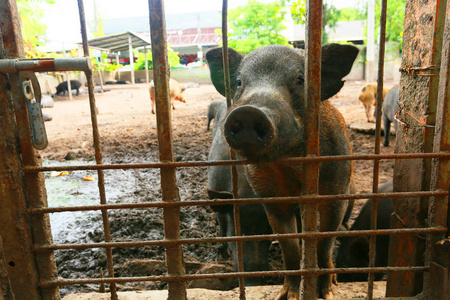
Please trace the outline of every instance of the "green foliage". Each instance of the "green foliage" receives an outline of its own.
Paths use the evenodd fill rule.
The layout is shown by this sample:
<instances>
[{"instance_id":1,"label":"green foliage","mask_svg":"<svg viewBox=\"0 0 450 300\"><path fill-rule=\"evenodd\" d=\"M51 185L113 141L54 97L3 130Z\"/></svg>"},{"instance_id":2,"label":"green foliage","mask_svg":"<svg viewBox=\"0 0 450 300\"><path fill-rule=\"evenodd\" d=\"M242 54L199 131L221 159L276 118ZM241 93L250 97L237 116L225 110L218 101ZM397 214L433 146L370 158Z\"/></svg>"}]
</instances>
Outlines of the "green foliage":
<instances>
[{"instance_id":1,"label":"green foliage","mask_svg":"<svg viewBox=\"0 0 450 300\"><path fill-rule=\"evenodd\" d=\"M328 40L328 33L324 30L326 25L331 29L335 27L337 23L340 19L340 11L332 4L324 1L322 8L322 43L326 43ZM306 0L294 0L291 4L291 14L295 23L298 24L304 24L306 21Z\"/></svg>"},{"instance_id":2,"label":"green foliage","mask_svg":"<svg viewBox=\"0 0 450 300\"><path fill-rule=\"evenodd\" d=\"M99 18L96 21L96 27L95 25L96 30L93 33L93 35L95 38L104 36L104 23L103 19Z\"/></svg>"},{"instance_id":3,"label":"green foliage","mask_svg":"<svg viewBox=\"0 0 450 300\"><path fill-rule=\"evenodd\" d=\"M134 64L134 70L145 70L145 53L135 51L134 54L137 58ZM150 70L153 69L152 57L152 53L151 50L147 50L148 69Z\"/></svg>"},{"instance_id":4,"label":"green foliage","mask_svg":"<svg viewBox=\"0 0 450 300\"><path fill-rule=\"evenodd\" d=\"M229 23L229 46L242 53L247 54L253 50L267 45L274 44L288 45L288 41L280 32L287 28L282 23L285 17L282 4L279 0L267 4L261 3L255 0L249 0L245 5L229 11L228 17Z\"/></svg>"},{"instance_id":5,"label":"green foliage","mask_svg":"<svg viewBox=\"0 0 450 300\"><path fill-rule=\"evenodd\" d=\"M107 56L108 56L106 52L102 52L103 59L103 63L101 64L101 68L105 71L112 71L116 70L121 67L123 67L124 66L120 64L118 65L114 63L111 63L107 62Z\"/></svg>"},{"instance_id":6,"label":"green foliage","mask_svg":"<svg viewBox=\"0 0 450 300\"><path fill-rule=\"evenodd\" d=\"M53 0L34 0L36 1L28 0L18 0L17 3L18 9L22 24L22 33L26 55L28 57L39 57L43 55L35 48L43 41L39 41L39 37L44 36L47 29L46 25L41 23L42 19L44 16L44 11L40 5L44 2L49 4L53 4L56 2Z\"/></svg>"},{"instance_id":7,"label":"green foliage","mask_svg":"<svg viewBox=\"0 0 450 300\"><path fill-rule=\"evenodd\" d=\"M94 3L94 15L95 15L93 20L89 22L89 26L91 30L94 37L95 38L104 36L104 21L100 13L97 9L95 5L95 0Z\"/></svg>"},{"instance_id":8,"label":"green foliage","mask_svg":"<svg viewBox=\"0 0 450 300\"><path fill-rule=\"evenodd\" d=\"M298 24L304 24L306 21L306 1L304 0L296 0L298 1L294 1L291 5L291 14L295 23Z\"/></svg>"},{"instance_id":9,"label":"green foliage","mask_svg":"<svg viewBox=\"0 0 450 300\"><path fill-rule=\"evenodd\" d=\"M366 19L365 11L358 8L346 8L338 9L333 5L332 1L324 1L322 9L323 9L322 16L322 43L326 43L328 40L328 33L324 30L326 26L332 30L336 27L338 21L343 21L362 20ZM291 14L295 23L298 24L304 24L306 21L306 0L286 0L287 3L291 5Z\"/></svg>"},{"instance_id":10,"label":"green foliage","mask_svg":"<svg viewBox=\"0 0 450 300\"><path fill-rule=\"evenodd\" d=\"M389 1L387 7L386 33L386 41L399 43L399 49L401 49L402 40L403 36L403 28L405 9L405 0L398 0L396 1ZM376 0L375 17L375 32L378 33L379 31L379 24L381 8L381 0Z\"/></svg>"},{"instance_id":11,"label":"green foliage","mask_svg":"<svg viewBox=\"0 0 450 300\"><path fill-rule=\"evenodd\" d=\"M359 8L347 7L343 8L339 11L339 20L337 21L350 21L361 20L365 20L367 19L367 15L366 11Z\"/></svg>"},{"instance_id":12,"label":"green foliage","mask_svg":"<svg viewBox=\"0 0 450 300\"><path fill-rule=\"evenodd\" d=\"M180 57L178 56L178 52L168 49L168 62L170 67L172 68L178 66L180 63ZM145 70L145 55L143 52L139 52L135 51L135 55L137 55L137 58L135 63L134 64L134 70ZM147 50L148 70L153 69L152 57L152 53L151 50Z\"/></svg>"}]
</instances>

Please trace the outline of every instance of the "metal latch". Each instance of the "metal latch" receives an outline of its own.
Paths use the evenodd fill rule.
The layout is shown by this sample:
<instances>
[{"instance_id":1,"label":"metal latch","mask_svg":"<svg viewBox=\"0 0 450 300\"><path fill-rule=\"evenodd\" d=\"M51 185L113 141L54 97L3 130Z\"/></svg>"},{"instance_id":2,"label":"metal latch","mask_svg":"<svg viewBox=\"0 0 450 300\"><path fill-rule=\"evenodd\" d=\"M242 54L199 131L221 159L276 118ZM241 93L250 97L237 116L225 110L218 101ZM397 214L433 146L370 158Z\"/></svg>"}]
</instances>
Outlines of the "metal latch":
<instances>
[{"instance_id":1,"label":"metal latch","mask_svg":"<svg viewBox=\"0 0 450 300\"><path fill-rule=\"evenodd\" d=\"M0 59L0 73L18 73L23 97L26 102L31 130L32 145L39 150L47 148L48 142L41 107L41 91L39 83L34 72L63 71L82 71L89 72L93 69L90 57L81 57L77 58L36 59Z\"/></svg>"},{"instance_id":2,"label":"metal latch","mask_svg":"<svg viewBox=\"0 0 450 300\"><path fill-rule=\"evenodd\" d=\"M32 143L35 148L39 150L45 149L48 145L48 141L41 109L41 92L40 88L39 83L33 71L19 71L19 79L22 85L22 92L25 99L28 110L29 121L30 123Z\"/></svg>"}]
</instances>

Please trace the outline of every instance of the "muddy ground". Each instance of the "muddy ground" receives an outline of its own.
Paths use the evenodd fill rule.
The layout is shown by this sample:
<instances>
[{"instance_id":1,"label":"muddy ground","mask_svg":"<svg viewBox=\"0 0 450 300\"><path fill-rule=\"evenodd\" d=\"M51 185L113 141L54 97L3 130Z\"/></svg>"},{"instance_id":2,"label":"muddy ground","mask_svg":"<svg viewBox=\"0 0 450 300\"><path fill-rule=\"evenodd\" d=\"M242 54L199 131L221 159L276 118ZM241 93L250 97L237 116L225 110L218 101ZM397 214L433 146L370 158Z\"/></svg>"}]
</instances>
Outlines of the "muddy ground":
<instances>
[{"instance_id":1,"label":"muddy ground","mask_svg":"<svg viewBox=\"0 0 450 300\"><path fill-rule=\"evenodd\" d=\"M95 94L98 111L98 119L104 163L118 164L158 162L158 144L156 128L156 116L152 114L148 90L145 84L108 86L111 90L102 94ZM82 94L69 100L67 96L55 98L55 107L43 109L54 118L46 123L49 145L41 154L45 165L78 164L93 163L94 155L91 120L87 94ZM222 99L211 84L185 90L187 103L175 102L176 109L172 114L174 155L176 161L206 161L211 140L211 132L206 132L206 111L211 99ZM133 170L105 170L106 199L108 203L156 202L161 200L159 171L155 169L137 169ZM97 185L97 174L93 171L75 171L66 176L52 177L50 172L46 173L46 184L50 206L94 205L100 203ZM163 239L163 221L160 209L136 209L132 210L110 210L111 241L129 241ZM51 214L52 230L55 243L87 243L104 241L100 212L79 212ZM59 276L65 278L99 277L100 269L106 270L106 260L103 250L64 250L56 252ZM134 260L149 259L155 261L164 260L164 247L113 248L115 276L120 277L152 275L142 271L142 266ZM204 207L190 207L181 209L181 237L186 238L203 238L217 236L218 231L213 215L209 209ZM182 201L207 199L206 188L206 168L181 168L177 170L177 180ZM357 102L357 95L364 82L348 81L332 102L343 114L347 124L365 122L364 108ZM231 257L222 254L223 246L218 244L184 245L185 262L218 263L229 268L232 264ZM366 193L372 191L373 161L356 161L355 166L356 193ZM348 129L354 154L374 154L374 135L361 133ZM119 290L150 289L165 289L165 283L149 283L120 284ZM393 160L382 160L380 167L380 182L386 181L393 176ZM64 295L76 292L90 292L100 287L93 285L63 287L60 292ZM272 268L281 268L279 248L275 244L271 252ZM355 286L338 287L344 298L356 297ZM165 271L154 264L153 275L160 275ZM393 147L381 148L383 154L393 153ZM356 203L354 215L363 204L362 200ZM281 284L282 278L273 278L272 284ZM84 176L94 176L94 181L83 181ZM394 82L386 82L386 86L393 87Z\"/></svg>"}]
</instances>

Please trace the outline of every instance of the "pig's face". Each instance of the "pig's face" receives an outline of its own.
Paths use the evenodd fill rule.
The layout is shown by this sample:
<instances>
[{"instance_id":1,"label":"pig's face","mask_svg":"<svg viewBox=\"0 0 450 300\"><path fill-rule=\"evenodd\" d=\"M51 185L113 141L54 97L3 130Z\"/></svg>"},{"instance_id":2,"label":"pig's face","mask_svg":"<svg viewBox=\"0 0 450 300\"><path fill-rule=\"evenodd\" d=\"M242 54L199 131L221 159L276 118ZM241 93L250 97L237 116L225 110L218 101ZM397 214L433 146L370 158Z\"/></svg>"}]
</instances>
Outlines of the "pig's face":
<instances>
[{"instance_id":1,"label":"pig's face","mask_svg":"<svg viewBox=\"0 0 450 300\"><path fill-rule=\"evenodd\" d=\"M304 90L304 68L303 57L290 48L281 46L272 46L259 49L251 53L242 60L236 80L236 87L232 109L227 116L224 126L224 135L229 145L240 153L245 158L257 161L272 161L287 155L298 156L301 149L303 134L302 117L305 111Z\"/></svg>"},{"instance_id":2,"label":"pig's face","mask_svg":"<svg viewBox=\"0 0 450 300\"><path fill-rule=\"evenodd\" d=\"M274 45L261 48L252 52L245 57L229 48L230 75L232 94L234 94L233 105L228 114L224 124L224 135L229 145L245 158L254 161L272 161L287 156L301 156L304 151L303 133L306 110L306 102L304 94L304 70L305 60L303 51L284 46ZM322 54L322 100L327 99L337 93L343 85L342 77L348 74L358 51L355 47L330 44L323 47ZM210 66L212 80L218 91L224 95L222 59L222 49L213 49L208 52L206 57Z\"/></svg>"},{"instance_id":3,"label":"pig's face","mask_svg":"<svg viewBox=\"0 0 450 300\"><path fill-rule=\"evenodd\" d=\"M174 99L179 101L183 103L187 103L186 102L184 95L185 94L181 94L181 95L175 97Z\"/></svg>"}]
</instances>

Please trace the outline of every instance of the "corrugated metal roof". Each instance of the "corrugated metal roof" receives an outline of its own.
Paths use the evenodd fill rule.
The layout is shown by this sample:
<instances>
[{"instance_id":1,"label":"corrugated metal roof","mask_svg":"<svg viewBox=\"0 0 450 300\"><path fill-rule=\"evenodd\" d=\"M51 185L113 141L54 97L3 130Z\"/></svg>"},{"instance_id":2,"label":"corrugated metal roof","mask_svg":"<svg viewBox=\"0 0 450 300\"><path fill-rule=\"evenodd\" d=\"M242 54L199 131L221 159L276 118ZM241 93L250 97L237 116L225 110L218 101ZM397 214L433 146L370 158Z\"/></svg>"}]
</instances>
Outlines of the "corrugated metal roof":
<instances>
[{"instance_id":1,"label":"corrugated metal roof","mask_svg":"<svg viewBox=\"0 0 450 300\"><path fill-rule=\"evenodd\" d=\"M129 50L129 37L131 37L132 48L141 47L151 44L150 39L146 37L131 31L127 31L125 32L116 34L112 34L92 39L88 41L90 46L108 49L114 52L120 51L124 51Z\"/></svg>"}]
</instances>

